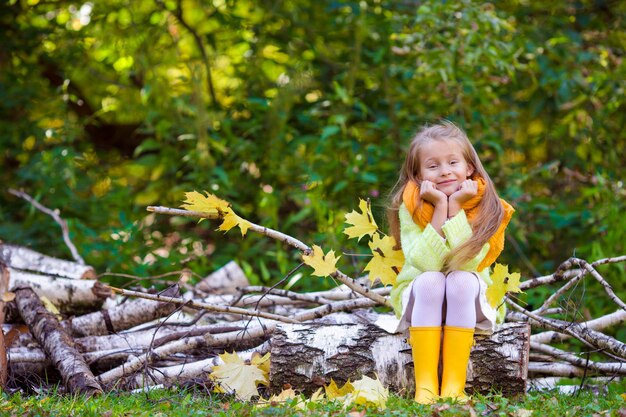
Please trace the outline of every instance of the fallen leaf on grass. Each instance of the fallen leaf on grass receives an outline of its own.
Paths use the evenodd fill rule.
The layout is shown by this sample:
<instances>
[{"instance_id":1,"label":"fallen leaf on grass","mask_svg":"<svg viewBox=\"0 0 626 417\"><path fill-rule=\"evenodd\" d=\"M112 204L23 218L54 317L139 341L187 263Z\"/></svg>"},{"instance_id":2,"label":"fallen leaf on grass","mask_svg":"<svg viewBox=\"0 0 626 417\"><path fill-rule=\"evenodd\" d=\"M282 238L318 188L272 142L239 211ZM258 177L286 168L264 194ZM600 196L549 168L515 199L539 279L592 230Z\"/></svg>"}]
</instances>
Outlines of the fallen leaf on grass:
<instances>
[{"instance_id":1,"label":"fallen leaf on grass","mask_svg":"<svg viewBox=\"0 0 626 417\"><path fill-rule=\"evenodd\" d=\"M373 404L381 409L385 409L389 393L387 388L384 387L378 378L374 379L364 376L360 380L353 382L352 385L354 387L353 400L356 404Z\"/></svg>"},{"instance_id":2,"label":"fallen leaf on grass","mask_svg":"<svg viewBox=\"0 0 626 417\"><path fill-rule=\"evenodd\" d=\"M339 388L332 378L328 386L324 386L326 396L329 400L333 400L344 403L345 407L355 404L363 405L366 404L374 405L381 409L385 409L388 396L388 389L384 387L378 378L374 379L364 376L360 379L353 382L348 381L343 387Z\"/></svg>"},{"instance_id":3,"label":"fallen leaf on grass","mask_svg":"<svg viewBox=\"0 0 626 417\"><path fill-rule=\"evenodd\" d=\"M215 366L209 377L216 383L216 392L234 393L239 398L246 401L258 395L257 383L268 384L267 373L256 364L247 364L235 353L226 353L218 355L225 364Z\"/></svg>"},{"instance_id":4,"label":"fallen leaf on grass","mask_svg":"<svg viewBox=\"0 0 626 417\"><path fill-rule=\"evenodd\" d=\"M513 411L512 416L515 417L528 417L532 416L533 412L533 410L524 409L520 408Z\"/></svg>"},{"instance_id":5,"label":"fallen leaf on grass","mask_svg":"<svg viewBox=\"0 0 626 417\"><path fill-rule=\"evenodd\" d=\"M330 383L326 386L324 386L325 394L328 399L335 399L342 398L346 396L351 393L354 389L352 385L349 381L341 388L339 388L335 381L331 377Z\"/></svg>"}]
</instances>

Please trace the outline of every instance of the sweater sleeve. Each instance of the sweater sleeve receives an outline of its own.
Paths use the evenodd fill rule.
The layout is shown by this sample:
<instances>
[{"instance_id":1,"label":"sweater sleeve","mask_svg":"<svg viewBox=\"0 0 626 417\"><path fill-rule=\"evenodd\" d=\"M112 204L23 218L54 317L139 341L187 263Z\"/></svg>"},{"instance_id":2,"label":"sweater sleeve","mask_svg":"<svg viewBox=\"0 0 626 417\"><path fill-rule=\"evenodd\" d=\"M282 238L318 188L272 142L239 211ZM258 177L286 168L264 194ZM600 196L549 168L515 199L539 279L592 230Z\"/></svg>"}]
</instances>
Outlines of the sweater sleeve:
<instances>
[{"instance_id":1,"label":"sweater sleeve","mask_svg":"<svg viewBox=\"0 0 626 417\"><path fill-rule=\"evenodd\" d=\"M460 210L454 217L448 220L443 224L442 229L446 237L450 249L454 249L466 241L471 237L473 232L471 226L468 221L464 210Z\"/></svg>"},{"instance_id":2,"label":"sweater sleeve","mask_svg":"<svg viewBox=\"0 0 626 417\"><path fill-rule=\"evenodd\" d=\"M460 210L455 216L447 221L442 227L444 233L450 249L454 249L465 242L471 237L473 232L471 226L468 221L464 210ZM480 266L490 248L490 243L485 243L478 254L467 262L461 269L467 271L479 271L483 269Z\"/></svg>"},{"instance_id":3,"label":"sweater sleeve","mask_svg":"<svg viewBox=\"0 0 626 417\"><path fill-rule=\"evenodd\" d=\"M402 249L404 253L406 262L421 271L439 271L442 269L444 258L450 252L445 242L433 227L429 224L422 230L413 220L403 203L399 210Z\"/></svg>"}]
</instances>

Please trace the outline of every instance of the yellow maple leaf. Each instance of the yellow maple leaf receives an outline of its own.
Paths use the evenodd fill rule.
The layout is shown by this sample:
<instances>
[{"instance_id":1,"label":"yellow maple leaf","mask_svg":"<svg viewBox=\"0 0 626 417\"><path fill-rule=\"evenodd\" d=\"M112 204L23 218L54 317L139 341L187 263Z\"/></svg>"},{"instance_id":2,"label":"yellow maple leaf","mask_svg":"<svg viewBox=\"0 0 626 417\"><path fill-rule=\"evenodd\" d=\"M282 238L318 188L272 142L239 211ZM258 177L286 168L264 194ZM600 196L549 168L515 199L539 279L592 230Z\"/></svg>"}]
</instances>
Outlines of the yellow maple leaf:
<instances>
[{"instance_id":1,"label":"yellow maple leaf","mask_svg":"<svg viewBox=\"0 0 626 417\"><path fill-rule=\"evenodd\" d=\"M298 401L292 402L292 406L295 406L297 408L303 408L302 400L291 387L287 389L285 389L278 394L274 394L268 399L260 398L255 406L261 408L261 407L274 406L284 403L289 400L296 400Z\"/></svg>"},{"instance_id":2,"label":"yellow maple leaf","mask_svg":"<svg viewBox=\"0 0 626 417\"><path fill-rule=\"evenodd\" d=\"M327 399L339 399L343 398L352 393L355 390L349 380L346 382L343 387L339 388L335 381L331 377L330 383L324 387L325 392Z\"/></svg>"},{"instance_id":3,"label":"yellow maple leaf","mask_svg":"<svg viewBox=\"0 0 626 417\"><path fill-rule=\"evenodd\" d=\"M212 372L209 376L216 384L216 391L221 392L233 393L239 398L243 400L249 400L254 396L258 396L257 383L269 384L264 371L257 365L248 365L235 353L230 354L226 352L219 355L224 364L220 365L214 367Z\"/></svg>"},{"instance_id":4,"label":"yellow maple leaf","mask_svg":"<svg viewBox=\"0 0 626 417\"><path fill-rule=\"evenodd\" d=\"M363 404L370 403L382 409L386 409L386 404L389 394L388 389L384 387L378 378L374 379L364 376L360 380L354 381L352 384L354 391L352 394L352 401L357 404Z\"/></svg>"},{"instance_id":5,"label":"yellow maple leaf","mask_svg":"<svg viewBox=\"0 0 626 417\"><path fill-rule=\"evenodd\" d=\"M488 301L491 306L495 308L499 305L507 292L520 292L519 286L520 284L520 273L509 273L508 266L497 263L494 267L494 270L491 276L493 283L487 288L486 295Z\"/></svg>"},{"instance_id":6,"label":"yellow maple leaf","mask_svg":"<svg viewBox=\"0 0 626 417\"><path fill-rule=\"evenodd\" d=\"M378 234L372 235L372 241L368 243L372 251L373 257L363 270L370 272L369 279L372 284L378 277L384 285L394 285L398 274L404 262L404 256L402 251L394 249L396 243L394 238L390 236L379 237Z\"/></svg>"},{"instance_id":7,"label":"yellow maple leaf","mask_svg":"<svg viewBox=\"0 0 626 417\"><path fill-rule=\"evenodd\" d=\"M226 232L236 226L239 226L241 231L242 237L246 234L247 230L251 227L251 223L248 221L235 214L232 208L228 207L224 213L224 219L218 230Z\"/></svg>"},{"instance_id":8,"label":"yellow maple leaf","mask_svg":"<svg viewBox=\"0 0 626 417\"><path fill-rule=\"evenodd\" d=\"M348 238L358 238L358 241L366 235L374 235L378 228L378 227L372 215L369 201L359 199L359 207L362 213L360 213L355 210L345 215L346 223L353 225L344 229L344 233L350 237Z\"/></svg>"},{"instance_id":9,"label":"yellow maple leaf","mask_svg":"<svg viewBox=\"0 0 626 417\"><path fill-rule=\"evenodd\" d=\"M225 213L226 210L230 207L229 203L206 191L205 190L206 196L196 191L186 192L185 195L186 199L181 207L186 210L207 213L210 218L218 218Z\"/></svg>"},{"instance_id":10,"label":"yellow maple leaf","mask_svg":"<svg viewBox=\"0 0 626 417\"><path fill-rule=\"evenodd\" d=\"M336 263L341 256L335 257L333 250L330 250L325 256L321 247L314 245L313 248L313 253L310 255L302 255L304 263L310 266L314 269L312 275L323 277L330 275L337 270Z\"/></svg>"},{"instance_id":11,"label":"yellow maple leaf","mask_svg":"<svg viewBox=\"0 0 626 417\"><path fill-rule=\"evenodd\" d=\"M257 352L253 352L251 360L251 364L256 366L263 371L266 378L269 382L270 362L270 352L268 352L262 356Z\"/></svg>"},{"instance_id":12,"label":"yellow maple leaf","mask_svg":"<svg viewBox=\"0 0 626 417\"><path fill-rule=\"evenodd\" d=\"M316 402L324 400L325 396L326 395L322 392L323 388L324 387L321 387L312 394L309 400L307 400L307 403L314 402Z\"/></svg>"}]
</instances>

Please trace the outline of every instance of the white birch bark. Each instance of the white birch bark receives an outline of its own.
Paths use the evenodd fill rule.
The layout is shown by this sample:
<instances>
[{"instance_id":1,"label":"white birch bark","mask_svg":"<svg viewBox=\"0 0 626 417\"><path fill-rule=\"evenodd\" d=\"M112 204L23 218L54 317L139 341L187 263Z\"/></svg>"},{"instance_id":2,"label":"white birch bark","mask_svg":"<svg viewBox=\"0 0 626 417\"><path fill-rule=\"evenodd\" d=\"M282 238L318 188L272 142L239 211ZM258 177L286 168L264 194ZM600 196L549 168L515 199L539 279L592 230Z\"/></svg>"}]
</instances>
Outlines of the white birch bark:
<instances>
[{"instance_id":1,"label":"white birch bark","mask_svg":"<svg viewBox=\"0 0 626 417\"><path fill-rule=\"evenodd\" d=\"M12 268L27 271L32 271L47 275L64 277L74 279L95 279L96 275L93 267L86 265L82 265L76 262L69 261L48 256L25 247L7 244L0 244L0 260Z\"/></svg>"},{"instance_id":2,"label":"white birch bark","mask_svg":"<svg viewBox=\"0 0 626 417\"><path fill-rule=\"evenodd\" d=\"M135 299L119 305L110 309L96 312L68 319L61 324L72 334L77 337L83 337L93 335L104 335L119 332L170 314L176 309L176 304L160 302L142 299Z\"/></svg>"},{"instance_id":3,"label":"white birch bark","mask_svg":"<svg viewBox=\"0 0 626 417\"><path fill-rule=\"evenodd\" d=\"M21 287L31 287L39 297L45 297L61 311L66 313L75 314L80 311L91 311L99 309L107 297L111 296L111 292L96 280L81 280L43 275L40 275L9 268L10 286L11 290Z\"/></svg>"},{"instance_id":4,"label":"white birch bark","mask_svg":"<svg viewBox=\"0 0 626 417\"><path fill-rule=\"evenodd\" d=\"M402 334L390 334L373 325L350 325L280 324L271 339L271 358L270 378L272 391L280 391L285 384L289 384L292 388L309 393L330 382L330 377L339 383L357 379L364 375L377 375L384 385L399 393L407 393L414 390L411 350ZM528 345L529 329L527 324L504 324L491 336L477 336L468 367L467 391L485 392L493 388L501 391L507 395L523 394L526 387L526 366L528 358Z\"/></svg>"},{"instance_id":5,"label":"white birch bark","mask_svg":"<svg viewBox=\"0 0 626 417\"><path fill-rule=\"evenodd\" d=\"M53 364L59 371L69 391L73 393L83 393L89 395L102 393L102 389L95 379L92 373L79 352L75 348L73 340L61 327L56 317L45 309L35 292L29 288L20 288L15 290L17 306L23 319Z\"/></svg>"},{"instance_id":6,"label":"white birch bark","mask_svg":"<svg viewBox=\"0 0 626 417\"><path fill-rule=\"evenodd\" d=\"M245 287L250 285L250 284L244 272L236 262L231 261L222 267L206 277L196 284L196 288L203 293L212 294L232 294L236 292L238 287Z\"/></svg>"}]
</instances>

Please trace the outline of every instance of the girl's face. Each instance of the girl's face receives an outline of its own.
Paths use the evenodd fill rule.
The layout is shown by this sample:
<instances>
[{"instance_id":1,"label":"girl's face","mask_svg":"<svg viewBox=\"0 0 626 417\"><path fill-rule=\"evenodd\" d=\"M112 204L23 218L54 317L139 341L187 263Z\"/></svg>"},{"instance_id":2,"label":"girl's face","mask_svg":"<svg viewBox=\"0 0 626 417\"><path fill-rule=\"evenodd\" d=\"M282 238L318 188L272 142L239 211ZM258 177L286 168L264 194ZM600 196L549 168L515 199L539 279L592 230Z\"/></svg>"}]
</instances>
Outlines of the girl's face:
<instances>
[{"instance_id":1,"label":"girl's face","mask_svg":"<svg viewBox=\"0 0 626 417\"><path fill-rule=\"evenodd\" d=\"M474 167L467 163L463 155L462 146L455 141L448 139L439 139L435 140L429 140L424 143L419 153L420 179L432 182L438 190L449 196L458 190L462 182L468 178L474 171Z\"/></svg>"}]
</instances>

